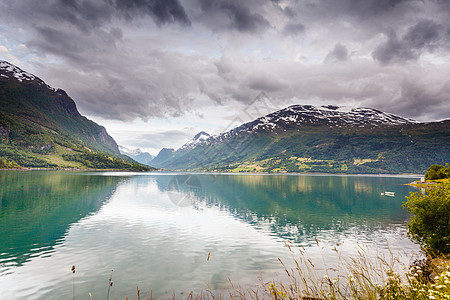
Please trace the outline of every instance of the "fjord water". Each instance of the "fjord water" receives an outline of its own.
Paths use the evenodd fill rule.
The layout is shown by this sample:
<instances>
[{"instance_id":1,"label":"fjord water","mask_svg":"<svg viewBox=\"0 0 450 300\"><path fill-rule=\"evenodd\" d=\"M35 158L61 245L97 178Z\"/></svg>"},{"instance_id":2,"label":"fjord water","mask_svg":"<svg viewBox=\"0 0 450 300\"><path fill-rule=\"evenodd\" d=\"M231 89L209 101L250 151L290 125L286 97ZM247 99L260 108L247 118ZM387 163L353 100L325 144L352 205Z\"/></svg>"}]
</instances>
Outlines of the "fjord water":
<instances>
[{"instance_id":1,"label":"fjord water","mask_svg":"<svg viewBox=\"0 0 450 300\"><path fill-rule=\"evenodd\" d=\"M404 252L407 258L418 252L418 246L411 243L406 236L406 224L410 216L400 207L407 194L415 189L405 185L414 179L405 177L362 176L223 174L139 173L33 171L29 172L0 171L0 297L6 299L71 299L74 286L77 299L88 299L90 292L95 299L105 299L108 289L108 279L113 271L110 299L136 296L136 286L144 296L152 290L154 297L187 295L190 290L208 289L223 291L229 287L229 279L244 286L255 285L260 277L268 281L284 274L277 258L289 261L290 254L284 245L285 240L304 247L319 269L336 264L340 255L354 255L359 247L383 253ZM395 192L395 197L381 196L384 191ZM337 255L333 250L337 243L342 254ZM72 264L76 267L74 277L71 271Z\"/></svg>"}]
</instances>

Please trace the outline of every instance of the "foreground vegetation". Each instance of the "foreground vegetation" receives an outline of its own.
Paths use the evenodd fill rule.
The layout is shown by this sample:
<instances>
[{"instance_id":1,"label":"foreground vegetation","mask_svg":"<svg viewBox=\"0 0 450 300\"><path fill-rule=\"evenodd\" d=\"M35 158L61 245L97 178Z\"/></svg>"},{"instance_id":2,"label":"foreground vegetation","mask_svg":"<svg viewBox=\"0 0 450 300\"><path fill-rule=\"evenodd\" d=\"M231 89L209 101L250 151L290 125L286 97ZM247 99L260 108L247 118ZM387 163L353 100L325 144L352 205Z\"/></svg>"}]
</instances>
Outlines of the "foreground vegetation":
<instances>
[{"instance_id":1,"label":"foreground vegetation","mask_svg":"<svg viewBox=\"0 0 450 300\"><path fill-rule=\"evenodd\" d=\"M412 218L408 225L408 234L411 240L419 244L425 253L431 256L442 254L446 255L450 254L450 184L446 183L432 187L425 193L411 193L407 201L404 205L404 208L413 214Z\"/></svg>"},{"instance_id":2,"label":"foreground vegetation","mask_svg":"<svg viewBox=\"0 0 450 300\"><path fill-rule=\"evenodd\" d=\"M341 257L337 265L333 266L326 266L326 270L320 269L315 266L315 262L310 259L302 248L295 247L289 242L284 243L292 255L292 262L279 261L285 272L285 278L267 281L264 277L259 279L259 283L251 287L243 287L230 281L230 285L227 291L219 293L209 290L208 287L200 291L192 292L186 296L170 295L164 299L254 299L295 300L306 299L310 300L361 299L399 299L421 300L430 299L450 299L450 262L442 256L433 260L429 259L416 260L410 265L401 262L400 257L391 253L387 256L379 255L372 257L366 249L360 248L357 255L350 258ZM135 296L125 299L162 299L154 296L152 291L143 291L137 287ZM110 289L114 288L110 277L107 288L109 295ZM97 299L94 295L90 294L90 299ZM339 246L334 250L339 253Z\"/></svg>"},{"instance_id":3,"label":"foreground vegetation","mask_svg":"<svg viewBox=\"0 0 450 300\"><path fill-rule=\"evenodd\" d=\"M427 180L437 180L446 179L450 178L450 166L447 162L446 166L439 165L435 164L428 168L425 178Z\"/></svg>"}]
</instances>

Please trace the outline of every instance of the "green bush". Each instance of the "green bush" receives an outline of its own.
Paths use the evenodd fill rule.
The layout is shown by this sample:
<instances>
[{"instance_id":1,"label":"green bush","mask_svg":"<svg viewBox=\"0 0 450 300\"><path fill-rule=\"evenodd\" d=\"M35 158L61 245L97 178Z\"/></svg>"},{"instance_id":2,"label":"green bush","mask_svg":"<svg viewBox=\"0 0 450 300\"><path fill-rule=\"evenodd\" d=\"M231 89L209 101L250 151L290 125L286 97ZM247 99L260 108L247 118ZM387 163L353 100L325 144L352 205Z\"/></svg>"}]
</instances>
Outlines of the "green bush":
<instances>
[{"instance_id":1,"label":"green bush","mask_svg":"<svg viewBox=\"0 0 450 300\"><path fill-rule=\"evenodd\" d=\"M425 176L425 179L428 180L432 180L448 178L450 177L450 168L448 164L446 166L448 167L443 167L445 166L435 164L429 167Z\"/></svg>"},{"instance_id":2,"label":"green bush","mask_svg":"<svg viewBox=\"0 0 450 300\"><path fill-rule=\"evenodd\" d=\"M0 158L0 169L21 168L20 167L15 161L2 158Z\"/></svg>"},{"instance_id":3,"label":"green bush","mask_svg":"<svg viewBox=\"0 0 450 300\"><path fill-rule=\"evenodd\" d=\"M103 153L79 153L74 155L64 154L62 155L63 159L67 161L74 161L79 162L86 166L90 168L97 169L124 169L134 171L149 171L154 169L140 164L134 163L130 163L118 158L107 155Z\"/></svg>"},{"instance_id":4,"label":"green bush","mask_svg":"<svg viewBox=\"0 0 450 300\"><path fill-rule=\"evenodd\" d=\"M422 249L430 255L437 255L439 252L446 255L450 253L450 184L441 184L433 188L428 189L426 194L415 192L406 197L408 201L402 205L406 210L413 214L408 225L408 235L412 241L416 242L421 245Z\"/></svg>"}]
</instances>

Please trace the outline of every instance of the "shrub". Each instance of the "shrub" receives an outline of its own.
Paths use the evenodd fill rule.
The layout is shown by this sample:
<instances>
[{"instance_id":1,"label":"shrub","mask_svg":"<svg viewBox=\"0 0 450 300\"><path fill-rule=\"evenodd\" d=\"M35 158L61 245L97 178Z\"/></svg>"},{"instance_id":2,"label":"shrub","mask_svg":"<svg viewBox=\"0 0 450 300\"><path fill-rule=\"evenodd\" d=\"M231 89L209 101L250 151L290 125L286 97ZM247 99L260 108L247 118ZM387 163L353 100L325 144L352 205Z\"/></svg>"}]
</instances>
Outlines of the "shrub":
<instances>
[{"instance_id":1,"label":"shrub","mask_svg":"<svg viewBox=\"0 0 450 300\"><path fill-rule=\"evenodd\" d=\"M415 192L406 197L408 201L402 205L406 210L413 214L411 220L408 224L408 235L412 241L416 242L421 245L422 249L430 255L435 255L439 253L446 254L450 254L450 184L441 184L433 188L428 189L426 193L421 193Z\"/></svg>"},{"instance_id":2,"label":"shrub","mask_svg":"<svg viewBox=\"0 0 450 300\"><path fill-rule=\"evenodd\" d=\"M18 168L20 168L20 167L15 161L2 158L0 158L0 169Z\"/></svg>"},{"instance_id":3,"label":"shrub","mask_svg":"<svg viewBox=\"0 0 450 300\"><path fill-rule=\"evenodd\" d=\"M438 165L436 164L429 167L425 176L425 179L428 180L432 180L448 178L450 177L450 169L448 163L447 166L446 164L447 168L441 165Z\"/></svg>"}]
</instances>

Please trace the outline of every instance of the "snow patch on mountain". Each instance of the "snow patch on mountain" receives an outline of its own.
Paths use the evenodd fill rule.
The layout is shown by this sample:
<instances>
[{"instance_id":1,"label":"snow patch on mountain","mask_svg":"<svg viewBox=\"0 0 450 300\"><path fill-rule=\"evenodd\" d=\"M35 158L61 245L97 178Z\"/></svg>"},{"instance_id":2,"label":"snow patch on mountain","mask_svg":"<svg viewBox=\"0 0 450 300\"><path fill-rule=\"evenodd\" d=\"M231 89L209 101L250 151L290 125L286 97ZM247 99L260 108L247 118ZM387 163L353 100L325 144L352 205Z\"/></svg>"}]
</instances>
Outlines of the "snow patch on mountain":
<instances>
[{"instance_id":1,"label":"snow patch on mountain","mask_svg":"<svg viewBox=\"0 0 450 300\"><path fill-rule=\"evenodd\" d=\"M130 149L120 145L118 145L120 153L124 155L129 155L134 156L144 153L138 148L134 149Z\"/></svg>"},{"instance_id":2,"label":"snow patch on mountain","mask_svg":"<svg viewBox=\"0 0 450 300\"><path fill-rule=\"evenodd\" d=\"M59 92L60 90L52 87L48 85L43 81L39 78L32 74L25 71L14 65L13 65L6 61L0 60L0 77L7 78L14 78L20 82L28 81L29 82L35 82L40 85L44 86L51 90L55 92Z\"/></svg>"},{"instance_id":3,"label":"snow patch on mountain","mask_svg":"<svg viewBox=\"0 0 450 300\"><path fill-rule=\"evenodd\" d=\"M124 155L128 156L139 162L143 164L147 164L155 157L148 153L149 152L144 152L138 148L134 149L130 149L126 147L119 145L118 145L120 153Z\"/></svg>"},{"instance_id":4,"label":"snow patch on mountain","mask_svg":"<svg viewBox=\"0 0 450 300\"><path fill-rule=\"evenodd\" d=\"M371 108L357 107L339 106L329 105L316 107L312 105L294 105L272 113L215 136L211 136L203 132L196 135L197 136L179 149L189 150L203 144L206 145L221 142L231 137L243 134L248 134L260 131L276 132L278 130L286 130L286 128L293 128L308 125L325 125L329 127L362 127L371 128L383 126L390 126L406 124L417 123L416 121L393 114L384 112Z\"/></svg>"},{"instance_id":5,"label":"snow patch on mountain","mask_svg":"<svg viewBox=\"0 0 450 300\"><path fill-rule=\"evenodd\" d=\"M202 131L195 135L193 139L189 141L180 148L180 149L185 150L189 150L194 148L198 145L199 145L203 143L209 138L211 137L211 135L203 131Z\"/></svg>"},{"instance_id":6,"label":"snow patch on mountain","mask_svg":"<svg viewBox=\"0 0 450 300\"><path fill-rule=\"evenodd\" d=\"M394 114L384 112L370 108L341 107L330 105L317 107L310 105L294 105L257 119L255 121L245 124L240 127L240 131L244 131L251 132L257 130L273 130L279 127L288 127L304 125L321 124L333 127L353 126L358 127L372 127L398 125L417 122Z\"/></svg>"},{"instance_id":7,"label":"snow patch on mountain","mask_svg":"<svg viewBox=\"0 0 450 300\"><path fill-rule=\"evenodd\" d=\"M36 80L36 76L25 71L5 61L0 61L0 70L5 71L3 72L11 75L21 82L25 80L28 81ZM8 77L7 75L3 74L2 73L2 77Z\"/></svg>"}]
</instances>

